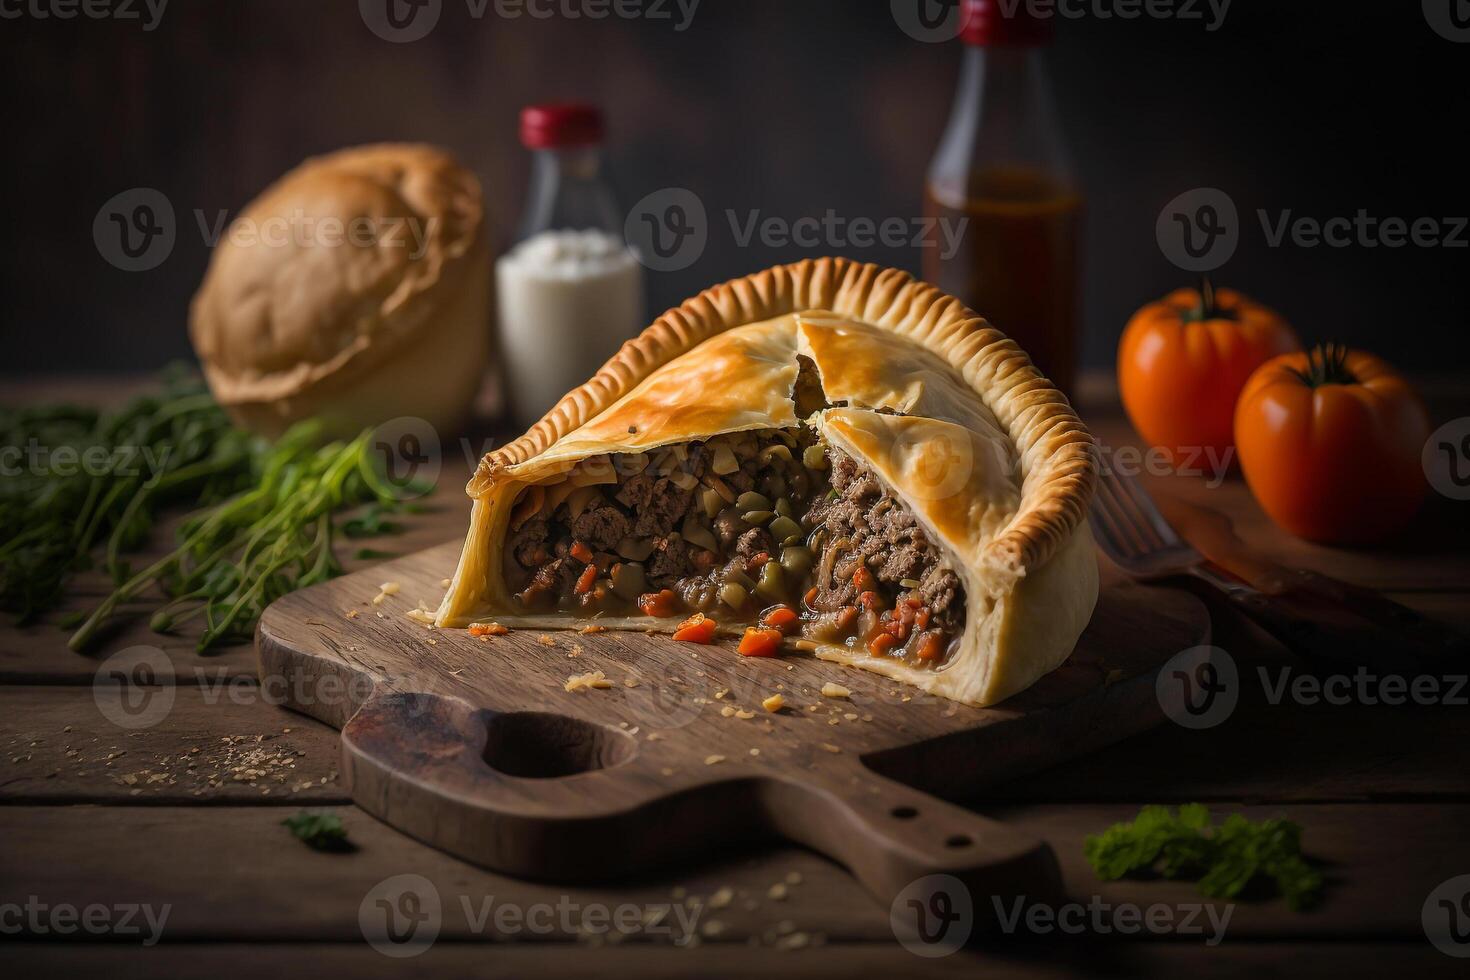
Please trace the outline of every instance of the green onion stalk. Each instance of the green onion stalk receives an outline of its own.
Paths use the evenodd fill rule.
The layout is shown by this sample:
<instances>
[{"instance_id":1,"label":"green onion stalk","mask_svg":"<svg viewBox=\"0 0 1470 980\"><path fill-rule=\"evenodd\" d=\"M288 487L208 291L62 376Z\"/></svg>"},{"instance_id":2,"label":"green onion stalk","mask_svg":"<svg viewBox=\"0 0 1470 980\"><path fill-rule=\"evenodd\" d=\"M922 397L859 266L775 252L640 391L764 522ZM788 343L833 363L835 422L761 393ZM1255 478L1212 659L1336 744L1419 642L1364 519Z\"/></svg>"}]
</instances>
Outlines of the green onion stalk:
<instances>
[{"instance_id":1,"label":"green onion stalk","mask_svg":"<svg viewBox=\"0 0 1470 980\"><path fill-rule=\"evenodd\" d=\"M91 613L68 641L72 650L83 651L120 608L156 588L170 598L152 615L150 626L163 633L198 617L204 620L198 648L201 652L218 643L247 640L262 611L274 600L297 589L328 580L343 571L334 551L334 512L365 503L389 512L401 506L400 491L383 480L373 467L369 453L371 429L352 440L319 444L320 426L311 421L298 423L256 460L256 476L246 489L189 516L179 529L176 549L123 581Z\"/></svg>"}]
</instances>

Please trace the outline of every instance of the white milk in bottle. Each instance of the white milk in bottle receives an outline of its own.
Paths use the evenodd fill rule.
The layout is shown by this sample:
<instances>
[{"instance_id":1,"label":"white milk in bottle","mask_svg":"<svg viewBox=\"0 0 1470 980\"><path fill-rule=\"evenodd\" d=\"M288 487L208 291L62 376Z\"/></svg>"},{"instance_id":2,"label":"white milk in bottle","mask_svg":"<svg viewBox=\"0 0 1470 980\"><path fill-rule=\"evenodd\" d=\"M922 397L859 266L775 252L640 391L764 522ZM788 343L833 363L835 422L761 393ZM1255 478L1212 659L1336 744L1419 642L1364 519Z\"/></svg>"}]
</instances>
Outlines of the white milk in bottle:
<instances>
[{"instance_id":1,"label":"white milk in bottle","mask_svg":"<svg viewBox=\"0 0 1470 980\"><path fill-rule=\"evenodd\" d=\"M496 264L497 304L503 365L512 413L520 424L533 424L567 392L586 381L627 340L645 326L642 266L622 239L622 216L602 169L602 122L596 108L579 105L544 105L525 108L521 118L521 139L534 153L530 194L517 243Z\"/></svg>"}]
</instances>

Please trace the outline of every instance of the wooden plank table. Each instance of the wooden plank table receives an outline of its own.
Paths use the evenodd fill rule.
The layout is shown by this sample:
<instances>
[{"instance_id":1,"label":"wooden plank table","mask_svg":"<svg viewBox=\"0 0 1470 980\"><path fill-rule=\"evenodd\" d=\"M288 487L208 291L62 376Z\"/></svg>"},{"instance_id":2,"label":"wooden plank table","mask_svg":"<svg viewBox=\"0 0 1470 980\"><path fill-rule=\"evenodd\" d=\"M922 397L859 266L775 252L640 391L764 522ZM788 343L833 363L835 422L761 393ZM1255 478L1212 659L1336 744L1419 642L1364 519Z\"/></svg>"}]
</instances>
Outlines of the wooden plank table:
<instances>
[{"instance_id":1,"label":"wooden plank table","mask_svg":"<svg viewBox=\"0 0 1470 980\"><path fill-rule=\"evenodd\" d=\"M993 788L967 805L1050 841L1061 863L1070 899L1084 910L1103 909L1087 934L1001 935L942 958L919 958L896 942L890 916L832 863L797 848L733 850L711 840L707 863L653 871L618 886L525 882L485 871L416 843L352 806L339 778L336 731L277 707L255 680L253 651L243 646L200 657L186 638L161 638L132 622L89 657L69 653L56 626L0 627L0 930L22 975L153 977L342 971L373 978L405 967L365 942L359 916L395 875L418 875L440 899L437 940L407 965L436 975L741 976L773 972L798 976L889 972L1008 977L1190 975L1463 975L1464 964L1430 945L1421 918L1431 891L1451 877L1470 874L1470 767L1465 761L1470 711L1461 703L1426 706L1275 703L1253 684L1228 722L1208 730L1158 729L1086 758ZM1189 884L1158 881L1100 882L1083 860L1083 839L1149 803L1178 803L1204 800L1219 814L1286 815L1304 826L1306 849L1327 875L1326 899L1314 912L1292 913L1277 899L1203 904ZM1150 489L1191 520L1216 558L1246 563L1263 558L1375 587L1412 607L1470 631L1470 506L1435 497L1404 542L1389 550L1345 551L1306 545L1274 529L1234 473L1221 480L1175 475L1145 476ZM91 686L103 658L134 643L159 647L172 667L169 711L154 725L129 730L111 721ZM459 490L474 453L450 446L432 512L415 518L404 536L369 543L403 554L460 535L468 512ZM287 834L280 821L305 806L340 814L357 849L341 854L310 851ZM1290 665L1284 650L1216 606L1215 642L1247 665ZM1105 382L1089 379L1079 400L1099 436L1114 448L1134 443ZM1450 382L1431 399L1437 422L1470 412L1470 384ZM1173 916L1174 927L1124 933L1133 909ZM1225 924L1221 938L1188 930L1181 920L1206 908ZM626 905L639 923L626 937L603 923ZM30 385L25 397L44 398L69 389L62 383ZM696 913L691 937L678 932L679 915ZM116 393L122 386L93 384L88 392ZM88 929L67 916L96 917Z\"/></svg>"}]
</instances>

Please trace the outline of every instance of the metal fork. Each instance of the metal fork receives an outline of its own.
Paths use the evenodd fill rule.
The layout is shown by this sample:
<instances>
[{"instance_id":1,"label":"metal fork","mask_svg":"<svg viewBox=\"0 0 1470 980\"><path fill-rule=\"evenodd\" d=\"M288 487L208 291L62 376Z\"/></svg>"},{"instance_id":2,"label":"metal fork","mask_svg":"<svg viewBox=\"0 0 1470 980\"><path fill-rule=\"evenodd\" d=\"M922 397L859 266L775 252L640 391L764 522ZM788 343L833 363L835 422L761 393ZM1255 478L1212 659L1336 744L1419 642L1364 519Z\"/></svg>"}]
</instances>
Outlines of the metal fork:
<instances>
[{"instance_id":1,"label":"metal fork","mask_svg":"<svg viewBox=\"0 0 1470 980\"><path fill-rule=\"evenodd\" d=\"M1151 580L1186 575L1202 579L1226 594L1256 592L1251 586L1222 567L1210 561L1179 535L1163 516L1152 499L1132 476L1117 473L1104 465L1090 509L1094 529L1098 532L1098 541L1110 559L1134 579Z\"/></svg>"},{"instance_id":2,"label":"metal fork","mask_svg":"<svg viewBox=\"0 0 1470 980\"><path fill-rule=\"evenodd\" d=\"M1111 560L1130 576L1143 581L1186 576L1207 583L1241 612L1311 663L1332 669L1367 667L1382 674L1465 672L1470 665L1470 646L1463 636L1373 591L1301 569L1291 573L1282 591L1266 593L1208 559L1178 534L1135 478L1103 466L1090 511L1098 542Z\"/></svg>"}]
</instances>

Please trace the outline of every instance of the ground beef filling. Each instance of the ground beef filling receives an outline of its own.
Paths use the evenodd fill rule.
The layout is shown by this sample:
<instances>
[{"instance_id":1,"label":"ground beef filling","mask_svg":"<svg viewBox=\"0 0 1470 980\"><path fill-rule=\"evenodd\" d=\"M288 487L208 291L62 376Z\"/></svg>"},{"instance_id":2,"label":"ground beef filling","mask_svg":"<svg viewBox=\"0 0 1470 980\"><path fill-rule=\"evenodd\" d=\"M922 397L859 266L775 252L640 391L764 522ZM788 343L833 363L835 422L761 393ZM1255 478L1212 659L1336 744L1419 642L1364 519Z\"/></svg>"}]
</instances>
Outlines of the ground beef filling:
<instances>
[{"instance_id":1,"label":"ground beef filling","mask_svg":"<svg viewBox=\"0 0 1470 980\"><path fill-rule=\"evenodd\" d=\"M816 501L807 515L808 525L823 527L826 536L813 582L818 592L812 604L821 611L830 612L855 604L861 591L859 569L866 567L874 579L892 592L916 588L935 625L956 633L963 619L963 591L955 572L941 566L939 553L909 509L897 501L873 475L845 453L829 449L831 487L834 493Z\"/></svg>"},{"instance_id":2,"label":"ground beef filling","mask_svg":"<svg viewBox=\"0 0 1470 980\"><path fill-rule=\"evenodd\" d=\"M642 455L608 457L616 482L572 482L559 488L530 488L515 506L505 556L505 577L527 612L559 610L580 614L680 616L702 613L713 618L780 629L786 635L866 647L870 653L931 667L944 663L963 627L964 600L961 586L910 511L850 456L814 443L808 430L731 435Z\"/></svg>"}]
</instances>

